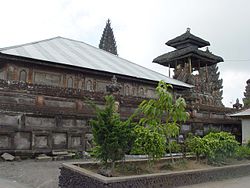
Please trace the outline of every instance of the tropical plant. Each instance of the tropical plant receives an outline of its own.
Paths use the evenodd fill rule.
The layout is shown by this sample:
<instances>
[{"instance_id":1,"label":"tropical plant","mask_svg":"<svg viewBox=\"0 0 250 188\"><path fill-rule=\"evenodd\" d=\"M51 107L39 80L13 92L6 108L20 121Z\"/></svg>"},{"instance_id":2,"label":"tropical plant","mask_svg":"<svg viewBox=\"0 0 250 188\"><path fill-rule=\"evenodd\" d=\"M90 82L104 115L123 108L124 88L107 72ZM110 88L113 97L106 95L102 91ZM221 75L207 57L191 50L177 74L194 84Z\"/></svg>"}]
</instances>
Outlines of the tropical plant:
<instances>
[{"instance_id":1,"label":"tropical plant","mask_svg":"<svg viewBox=\"0 0 250 188\"><path fill-rule=\"evenodd\" d=\"M132 149L132 153L134 153L147 154L149 158L149 162L153 160L157 159L161 157L165 154L166 144L165 145L166 141L164 135L159 133L160 132L141 126L136 126L136 128L134 130L137 137L134 143L134 148L133 146L134 152Z\"/></svg>"},{"instance_id":2,"label":"tropical plant","mask_svg":"<svg viewBox=\"0 0 250 188\"><path fill-rule=\"evenodd\" d=\"M108 162L111 162L112 165L111 168L112 173L115 165L115 161L120 160L124 157L126 151L127 151L130 140L131 134L131 130L127 123L121 122L119 114L115 110L115 101L113 96L110 95L105 97L106 104L104 109L100 109L99 107L95 106L96 110L96 118L90 121L92 127L92 131L94 139L95 146L93 149L93 154L96 158L101 160L107 168Z\"/></svg>"},{"instance_id":3,"label":"tropical plant","mask_svg":"<svg viewBox=\"0 0 250 188\"><path fill-rule=\"evenodd\" d=\"M225 161L226 159L234 156L240 144L236 141L234 136L227 132L217 132L219 133L210 132L210 133L202 138L196 136L188 140L188 146L189 150L195 154L198 160L199 160L201 156L203 156L207 159L209 163L217 164Z\"/></svg>"},{"instance_id":4,"label":"tropical plant","mask_svg":"<svg viewBox=\"0 0 250 188\"><path fill-rule=\"evenodd\" d=\"M139 122L139 126L142 126L148 129L152 132L156 132L159 134L164 135L167 143L167 147L169 151L173 162L171 140L179 135L179 128L178 123L184 121L188 118L188 114L185 111L186 104L184 99L180 97L175 101L171 92L172 86L168 84L167 85L164 81L160 81L156 89L157 98L155 99L145 100L140 104L136 113L140 113L138 114L143 116L142 117Z\"/></svg>"},{"instance_id":5,"label":"tropical plant","mask_svg":"<svg viewBox=\"0 0 250 188\"><path fill-rule=\"evenodd\" d=\"M247 146L239 146L239 147L236 152L235 157L239 160L246 159L250 159L250 148Z\"/></svg>"}]
</instances>

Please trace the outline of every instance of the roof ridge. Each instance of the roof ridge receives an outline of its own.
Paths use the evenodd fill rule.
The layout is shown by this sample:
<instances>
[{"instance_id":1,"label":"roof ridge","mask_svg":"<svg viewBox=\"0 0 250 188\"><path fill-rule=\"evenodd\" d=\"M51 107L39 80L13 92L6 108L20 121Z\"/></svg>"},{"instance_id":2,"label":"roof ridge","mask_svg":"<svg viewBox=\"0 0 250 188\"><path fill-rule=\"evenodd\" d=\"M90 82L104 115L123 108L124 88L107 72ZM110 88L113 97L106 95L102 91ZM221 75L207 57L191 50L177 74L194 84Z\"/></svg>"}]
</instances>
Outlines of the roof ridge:
<instances>
[{"instance_id":1,"label":"roof ridge","mask_svg":"<svg viewBox=\"0 0 250 188\"><path fill-rule=\"evenodd\" d=\"M0 53L2 51L11 49L16 48L23 46L26 46L38 43L47 41L52 40L58 38L62 38L64 37L57 36L55 37L50 38L37 41L25 43L23 44L15 45L2 48L0 48Z\"/></svg>"}]
</instances>

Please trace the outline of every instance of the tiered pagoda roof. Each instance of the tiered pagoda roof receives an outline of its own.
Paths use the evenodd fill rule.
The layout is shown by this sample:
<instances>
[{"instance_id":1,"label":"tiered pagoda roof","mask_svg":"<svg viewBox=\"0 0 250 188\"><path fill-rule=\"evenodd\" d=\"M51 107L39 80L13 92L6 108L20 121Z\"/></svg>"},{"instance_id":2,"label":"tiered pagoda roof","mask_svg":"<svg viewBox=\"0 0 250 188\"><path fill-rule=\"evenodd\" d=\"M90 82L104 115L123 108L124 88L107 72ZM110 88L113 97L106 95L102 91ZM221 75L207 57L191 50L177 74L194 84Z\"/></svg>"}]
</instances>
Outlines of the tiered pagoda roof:
<instances>
[{"instance_id":1,"label":"tiered pagoda roof","mask_svg":"<svg viewBox=\"0 0 250 188\"><path fill-rule=\"evenodd\" d=\"M186 63L187 58L190 58L192 63L192 67L195 68L204 67L207 65L212 65L221 62L223 62L223 58L222 58L211 53L208 49L205 51L199 49L199 48L207 46L211 45L210 44L209 42L202 39L190 33L190 29L188 27L187 32L165 43L167 45L176 48L176 50L164 54L159 56L152 61L154 62L171 68L175 68L177 65Z\"/></svg>"}]
</instances>

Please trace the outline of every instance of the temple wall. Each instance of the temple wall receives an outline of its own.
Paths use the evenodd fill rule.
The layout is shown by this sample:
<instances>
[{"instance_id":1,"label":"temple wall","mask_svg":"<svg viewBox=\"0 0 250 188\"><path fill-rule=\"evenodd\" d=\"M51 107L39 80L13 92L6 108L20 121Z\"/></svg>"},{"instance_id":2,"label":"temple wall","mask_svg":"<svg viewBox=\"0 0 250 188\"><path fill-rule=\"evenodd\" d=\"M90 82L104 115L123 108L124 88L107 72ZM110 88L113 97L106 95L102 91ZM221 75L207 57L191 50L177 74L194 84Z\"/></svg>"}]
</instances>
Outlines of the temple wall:
<instances>
[{"instance_id":1,"label":"temple wall","mask_svg":"<svg viewBox=\"0 0 250 188\"><path fill-rule=\"evenodd\" d=\"M89 140L91 137L90 131L91 132L88 121L95 116L93 110L85 100L90 99L100 107L104 106L104 96L107 94L103 92L96 92L67 88L62 88L42 85L30 84L17 81L12 81L0 80L0 153L7 152L15 154L49 153L53 150L89 150ZM120 101L120 111L122 118L126 119L132 113L143 98L128 97L123 97L123 95L118 95L116 99Z\"/></svg>"},{"instance_id":2,"label":"temple wall","mask_svg":"<svg viewBox=\"0 0 250 188\"><path fill-rule=\"evenodd\" d=\"M5 64L0 71L0 77L5 78L0 80L0 153L7 152L18 154L50 153L53 150L88 150L91 144L90 141L92 139L91 130L89 126L89 120L94 117L95 113L89 105L87 101L92 101L100 107L104 106L104 96L107 95L106 86L110 84L110 80L113 75L101 75L79 72L75 72L63 70L58 70L47 67L31 67L13 64ZM152 83L137 81L127 78L118 79L118 83L122 85L119 93L115 95L116 100L119 101L119 111L122 119L127 119L144 99L154 98L156 96L154 91L156 86ZM204 133L202 125L207 124L232 124L236 122L229 119L226 123L226 117L224 111L219 113L212 110L208 111L204 110L196 113L195 117L188 120L182 128L183 132L192 131L198 134Z\"/></svg>"}]
</instances>

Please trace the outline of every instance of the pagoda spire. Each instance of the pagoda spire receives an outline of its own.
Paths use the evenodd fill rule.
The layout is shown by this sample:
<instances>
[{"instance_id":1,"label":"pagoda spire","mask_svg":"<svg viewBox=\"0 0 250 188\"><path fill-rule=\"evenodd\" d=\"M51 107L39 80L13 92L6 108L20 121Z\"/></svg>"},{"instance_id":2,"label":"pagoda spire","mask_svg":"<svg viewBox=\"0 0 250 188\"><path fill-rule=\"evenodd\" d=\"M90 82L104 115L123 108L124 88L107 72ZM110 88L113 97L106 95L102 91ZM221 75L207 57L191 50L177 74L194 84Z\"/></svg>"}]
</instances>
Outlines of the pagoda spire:
<instances>
[{"instance_id":1,"label":"pagoda spire","mask_svg":"<svg viewBox=\"0 0 250 188\"><path fill-rule=\"evenodd\" d=\"M119 55L117 53L117 48L116 43L111 25L110 19L108 19L106 23L106 25L103 32L99 45L99 48L111 53L115 55Z\"/></svg>"},{"instance_id":2,"label":"pagoda spire","mask_svg":"<svg viewBox=\"0 0 250 188\"><path fill-rule=\"evenodd\" d=\"M245 88L245 90L244 94L245 98L243 98L244 106L245 107L247 108L250 107L250 79L249 79L246 81L247 85Z\"/></svg>"}]
</instances>

